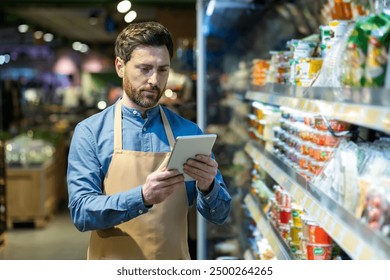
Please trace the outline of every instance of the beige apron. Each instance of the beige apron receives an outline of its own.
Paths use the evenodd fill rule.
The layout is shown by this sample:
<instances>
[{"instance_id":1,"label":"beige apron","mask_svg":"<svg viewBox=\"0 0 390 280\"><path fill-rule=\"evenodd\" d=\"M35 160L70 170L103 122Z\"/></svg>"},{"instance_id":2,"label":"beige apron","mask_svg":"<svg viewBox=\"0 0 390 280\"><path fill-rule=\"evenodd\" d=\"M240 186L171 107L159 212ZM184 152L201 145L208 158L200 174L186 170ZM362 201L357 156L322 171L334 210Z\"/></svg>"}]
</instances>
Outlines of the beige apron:
<instances>
[{"instance_id":1,"label":"beige apron","mask_svg":"<svg viewBox=\"0 0 390 280\"><path fill-rule=\"evenodd\" d=\"M152 207L149 212L109 229L92 231L88 252L88 259L135 259L139 260L148 259L158 260L163 259L190 259L187 240L187 224L188 202L185 186L181 187L163 202ZM122 150L122 104L121 100L116 104L114 123L114 153L104 181L104 192L109 195L128 190L144 183L147 176L154 171L162 168L166 165L170 152L161 152L157 153ZM161 115L169 142L172 150L174 139L170 125L161 107L160 108Z\"/></svg>"}]
</instances>

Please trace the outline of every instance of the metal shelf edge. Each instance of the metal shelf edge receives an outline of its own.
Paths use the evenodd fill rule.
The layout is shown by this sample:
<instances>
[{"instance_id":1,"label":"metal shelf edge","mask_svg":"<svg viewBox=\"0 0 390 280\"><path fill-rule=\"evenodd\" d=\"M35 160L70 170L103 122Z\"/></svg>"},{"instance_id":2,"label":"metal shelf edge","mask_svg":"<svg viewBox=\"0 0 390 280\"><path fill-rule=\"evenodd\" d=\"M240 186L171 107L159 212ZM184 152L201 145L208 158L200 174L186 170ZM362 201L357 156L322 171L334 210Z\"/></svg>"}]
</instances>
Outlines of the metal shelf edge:
<instances>
[{"instance_id":1,"label":"metal shelf edge","mask_svg":"<svg viewBox=\"0 0 390 280\"><path fill-rule=\"evenodd\" d=\"M262 168L268 172L273 179L288 190L292 194L294 198L301 202L307 212L316 219L340 246L354 259L390 259L390 243L383 237L370 230L366 225L362 224L341 206L317 190L313 191L308 183L305 185L299 175L289 168L285 166L283 162L271 155L261 147L256 146L252 143L248 142L245 147L245 151L255 160L261 163Z\"/></svg>"},{"instance_id":2,"label":"metal shelf edge","mask_svg":"<svg viewBox=\"0 0 390 280\"><path fill-rule=\"evenodd\" d=\"M244 199L245 205L247 206L250 213L252 217L255 221L256 225L259 230L269 242L276 255L278 259L294 259L292 254L285 246L279 239L279 237L272 227L264 213L260 209L260 207L255 201L251 194L247 194Z\"/></svg>"}]
</instances>

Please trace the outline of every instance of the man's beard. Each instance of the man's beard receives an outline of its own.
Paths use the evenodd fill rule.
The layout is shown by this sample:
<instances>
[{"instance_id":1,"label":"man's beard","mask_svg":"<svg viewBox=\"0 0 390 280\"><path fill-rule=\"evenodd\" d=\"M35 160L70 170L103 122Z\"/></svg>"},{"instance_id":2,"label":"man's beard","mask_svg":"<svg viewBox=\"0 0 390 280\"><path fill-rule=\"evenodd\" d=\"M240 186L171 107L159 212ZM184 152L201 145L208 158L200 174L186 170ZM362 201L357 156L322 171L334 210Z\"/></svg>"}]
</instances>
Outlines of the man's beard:
<instances>
[{"instance_id":1,"label":"man's beard","mask_svg":"<svg viewBox=\"0 0 390 280\"><path fill-rule=\"evenodd\" d=\"M133 87L127 77L125 75L123 84L125 93L133 103L143 108L151 108L157 105L157 104L161 97L163 93L163 91L157 86L150 86L144 87L138 90ZM148 91L157 92L157 95L153 94L154 95L145 95L141 92L144 91Z\"/></svg>"}]
</instances>

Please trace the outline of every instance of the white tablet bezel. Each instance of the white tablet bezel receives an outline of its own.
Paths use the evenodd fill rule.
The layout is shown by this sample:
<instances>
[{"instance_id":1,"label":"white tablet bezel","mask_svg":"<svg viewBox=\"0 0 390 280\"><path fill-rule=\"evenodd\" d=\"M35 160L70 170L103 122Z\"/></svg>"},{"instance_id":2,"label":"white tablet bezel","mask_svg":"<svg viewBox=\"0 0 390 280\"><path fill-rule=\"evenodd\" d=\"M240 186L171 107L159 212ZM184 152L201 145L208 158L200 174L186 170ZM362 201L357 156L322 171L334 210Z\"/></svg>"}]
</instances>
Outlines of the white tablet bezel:
<instances>
[{"instance_id":1,"label":"white tablet bezel","mask_svg":"<svg viewBox=\"0 0 390 280\"><path fill-rule=\"evenodd\" d=\"M185 181L189 181L194 180L193 178L183 172L183 165L189 158L193 158L199 154L207 155L211 155L213 146L216 140L217 136L216 134L205 134L201 135L178 136L175 143L168 162L167 167L168 170L175 169L179 170L179 172L183 174L185 178Z\"/></svg>"}]
</instances>

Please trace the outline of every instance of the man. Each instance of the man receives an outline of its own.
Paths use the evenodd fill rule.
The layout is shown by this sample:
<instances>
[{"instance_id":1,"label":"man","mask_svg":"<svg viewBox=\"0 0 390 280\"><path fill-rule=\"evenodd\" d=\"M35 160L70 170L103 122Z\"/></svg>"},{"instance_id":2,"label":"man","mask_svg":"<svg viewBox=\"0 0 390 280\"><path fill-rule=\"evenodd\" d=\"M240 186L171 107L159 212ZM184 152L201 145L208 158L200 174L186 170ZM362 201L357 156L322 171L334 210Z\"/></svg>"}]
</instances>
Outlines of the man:
<instances>
[{"instance_id":1,"label":"man","mask_svg":"<svg viewBox=\"0 0 390 280\"><path fill-rule=\"evenodd\" d=\"M80 231L92 231L88 252L88 259L189 259L187 239L187 215L189 207L196 201L196 209L209 221L221 225L229 215L231 199L218 168L218 164L211 156L199 155L194 159L189 159L182 169L196 181L185 182L183 175L176 170L167 170L166 165L176 136L202 134L198 125L157 104L166 87L173 51L173 45L170 33L164 26L155 22L129 24L117 37L115 48L115 62L116 72L123 82L123 96L114 104L103 111L82 121L76 126L70 147L68 163L68 181L69 205L72 221Z\"/></svg>"}]
</instances>

